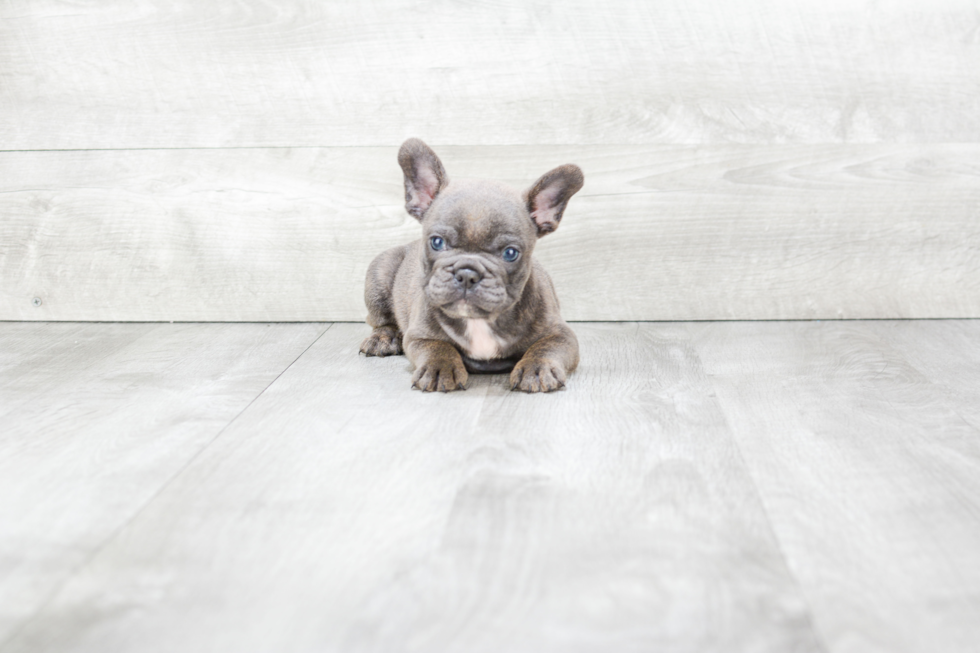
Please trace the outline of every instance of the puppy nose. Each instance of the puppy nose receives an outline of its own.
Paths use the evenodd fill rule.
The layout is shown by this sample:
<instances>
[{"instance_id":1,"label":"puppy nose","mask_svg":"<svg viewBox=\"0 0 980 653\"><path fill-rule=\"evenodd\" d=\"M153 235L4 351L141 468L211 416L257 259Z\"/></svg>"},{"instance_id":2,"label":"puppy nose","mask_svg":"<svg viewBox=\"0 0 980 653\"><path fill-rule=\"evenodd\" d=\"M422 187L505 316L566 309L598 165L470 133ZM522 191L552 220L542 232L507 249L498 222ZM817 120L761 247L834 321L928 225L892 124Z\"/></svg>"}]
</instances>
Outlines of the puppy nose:
<instances>
[{"instance_id":1,"label":"puppy nose","mask_svg":"<svg viewBox=\"0 0 980 653\"><path fill-rule=\"evenodd\" d=\"M464 267L459 269L455 273L455 278L465 289L469 289L476 285L482 278L482 275L473 269Z\"/></svg>"}]
</instances>

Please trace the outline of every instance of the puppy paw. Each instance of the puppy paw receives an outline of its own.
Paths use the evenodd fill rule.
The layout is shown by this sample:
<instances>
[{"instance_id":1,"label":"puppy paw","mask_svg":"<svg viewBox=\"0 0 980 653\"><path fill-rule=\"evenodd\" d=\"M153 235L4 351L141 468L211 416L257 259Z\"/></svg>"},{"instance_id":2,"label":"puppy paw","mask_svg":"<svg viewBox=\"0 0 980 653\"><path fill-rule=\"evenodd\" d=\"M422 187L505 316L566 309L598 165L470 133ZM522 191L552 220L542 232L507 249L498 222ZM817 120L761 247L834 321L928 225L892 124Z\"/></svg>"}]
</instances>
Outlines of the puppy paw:
<instances>
[{"instance_id":1,"label":"puppy paw","mask_svg":"<svg viewBox=\"0 0 980 653\"><path fill-rule=\"evenodd\" d=\"M412 379L412 388L428 392L436 391L447 392L458 390L465 390L468 379L468 374L461 360L457 355L455 361L450 358L439 358L427 361L419 365L414 372Z\"/></svg>"},{"instance_id":2,"label":"puppy paw","mask_svg":"<svg viewBox=\"0 0 980 653\"><path fill-rule=\"evenodd\" d=\"M394 326L386 325L374 329L371 335L364 340L360 347L360 352L368 356L377 356L382 357L402 354L402 333Z\"/></svg>"},{"instance_id":3,"label":"puppy paw","mask_svg":"<svg viewBox=\"0 0 980 653\"><path fill-rule=\"evenodd\" d=\"M565 387L566 373L561 365L547 360L534 358L530 359L525 358L518 362L510 376L511 389L531 393L556 391Z\"/></svg>"}]
</instances>

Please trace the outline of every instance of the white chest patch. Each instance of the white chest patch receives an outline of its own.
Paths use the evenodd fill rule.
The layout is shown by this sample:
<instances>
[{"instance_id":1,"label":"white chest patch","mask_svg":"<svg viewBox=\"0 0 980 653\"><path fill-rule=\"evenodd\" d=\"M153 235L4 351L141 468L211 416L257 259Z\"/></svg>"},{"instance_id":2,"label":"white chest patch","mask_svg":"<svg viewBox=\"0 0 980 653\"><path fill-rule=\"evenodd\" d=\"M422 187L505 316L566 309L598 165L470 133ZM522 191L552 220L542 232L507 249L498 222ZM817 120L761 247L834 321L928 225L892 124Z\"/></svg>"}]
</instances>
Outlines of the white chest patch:
<instances>
[{"instance_id":1,"label":"white chest patch","mask_svg":"<svg viewBox=\"0 0 980 653\"><path fill-rule=\"evenodd\" d=\"M500 344L487 321L482 319L467 319L465 335L467 342L466 348L469 356L475 359L485 360L498 357L500 353Z\"/></svg>"}]
</instances>

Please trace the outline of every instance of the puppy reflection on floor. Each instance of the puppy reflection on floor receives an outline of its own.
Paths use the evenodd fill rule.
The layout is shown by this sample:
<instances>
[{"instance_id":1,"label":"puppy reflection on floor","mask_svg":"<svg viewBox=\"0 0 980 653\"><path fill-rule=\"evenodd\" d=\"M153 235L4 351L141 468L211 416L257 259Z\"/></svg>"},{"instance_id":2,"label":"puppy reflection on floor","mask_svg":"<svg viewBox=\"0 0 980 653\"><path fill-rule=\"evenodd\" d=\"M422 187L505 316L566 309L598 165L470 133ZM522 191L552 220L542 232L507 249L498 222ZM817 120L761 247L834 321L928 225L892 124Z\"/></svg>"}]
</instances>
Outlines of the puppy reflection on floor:
<instances>
[{"instance_id":1,"label":"puppy reflection on floor","mask_svg":"<svg viewBox=\"0 0 980 653\"><path fill-rule=\"evenodd\" d=\"M450 181L442 164L432 149L419 139L408 139L401 147L397 158L404 174L407 211L422 223L423 239L382 252L370 265L366 278L365 299L372 331L359 350L369 356L407 355L415 367L411 386L426 392L465 389L469 373L510 373L511 387L529 393L560 390L579 361L577 338L560 315L557 297L549 274L531 257L537 239L556 230L569 200L584 184L583 172L576 165L563 165L545 174L522 194L501 183L483 180Z\"/></svg>"}]
</instances>

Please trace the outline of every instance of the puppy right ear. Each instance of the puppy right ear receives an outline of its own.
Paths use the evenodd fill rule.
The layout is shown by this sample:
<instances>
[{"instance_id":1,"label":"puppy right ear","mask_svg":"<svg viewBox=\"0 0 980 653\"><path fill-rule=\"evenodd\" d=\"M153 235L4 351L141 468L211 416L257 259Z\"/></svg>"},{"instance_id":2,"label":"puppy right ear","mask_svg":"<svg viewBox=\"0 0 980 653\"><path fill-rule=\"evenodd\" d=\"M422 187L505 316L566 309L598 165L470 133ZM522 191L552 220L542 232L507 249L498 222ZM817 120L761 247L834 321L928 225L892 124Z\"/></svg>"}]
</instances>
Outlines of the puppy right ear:
<instances>
[{"instance_id":1,"label":"puppy right ear","mask_svg":"<svg viewBox=\"0 0 980 653\"><path fill-rule=\"evenodd\" d=\"M419 139L411 138L403 143L398 154L398 162L404 173L406 211L420 221L439 192L447 186L449 181L441 162L432 149Z\"/></svg>"}]
</instances>

